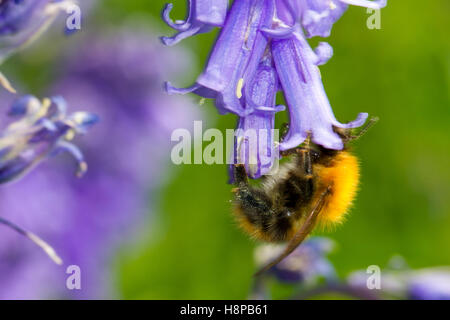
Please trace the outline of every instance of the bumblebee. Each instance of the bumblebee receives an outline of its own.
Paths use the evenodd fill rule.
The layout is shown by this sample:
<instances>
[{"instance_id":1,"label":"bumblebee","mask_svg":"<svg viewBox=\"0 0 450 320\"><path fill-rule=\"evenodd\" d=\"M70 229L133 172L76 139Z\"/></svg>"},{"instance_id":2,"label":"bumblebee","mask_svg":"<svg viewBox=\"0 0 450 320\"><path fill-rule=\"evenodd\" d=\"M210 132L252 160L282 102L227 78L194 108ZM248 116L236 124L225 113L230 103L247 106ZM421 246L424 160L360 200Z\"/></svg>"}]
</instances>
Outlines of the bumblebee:
<instances>
[{"instance_id":1,"label":"bumblebee","mask_svg":"<svg viewBox=\"0 0 450 320\"><path fill-rule=\"evenodd\" d=\"M309 136L304 144L296 148L282 152L281 156L290 158L288 162L282 164L275 175L264 176L260 186L250 185L244 164L234 164L235 195L233 206L234 214L241 228L255 239L274 243L287 242L287 246L281 255L258 271L256 275L263 273L281 261L297 248L312 231L316 225L328 226L338 224L342 222L356 195L359 181L359 168L358 159L350 152L349 143L363 135L378 119L373 117L364 128L356 135L352 135L352 129L334 128L335 132L341 137L344 143L344 150L331 150L311 143Z\"/></svg>"}]
</instances>

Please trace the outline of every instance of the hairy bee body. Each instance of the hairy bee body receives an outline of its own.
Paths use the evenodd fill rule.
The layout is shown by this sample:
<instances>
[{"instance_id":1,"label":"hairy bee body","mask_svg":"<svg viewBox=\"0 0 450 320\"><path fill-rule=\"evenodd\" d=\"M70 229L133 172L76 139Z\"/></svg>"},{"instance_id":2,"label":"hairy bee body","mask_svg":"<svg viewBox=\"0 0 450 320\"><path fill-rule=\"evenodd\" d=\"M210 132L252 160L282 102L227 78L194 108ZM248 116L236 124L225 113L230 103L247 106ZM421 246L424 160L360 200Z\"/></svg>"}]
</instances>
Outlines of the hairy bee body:
<instances>
[{"instance_id":1,"label":"hairy bee body","mask_svg":"<svg viewBox=\"0 0 450 320\"><path fill-rule=\"evenodd\" d=\"M235 169L235 177L237 185L235 191L234 212L240 226L255 239L271 242L284 242L292 239L324 192L328 191L323 200L323 204L317 217L318 223L327 226L342 222L356 194L359 178L359 168L357 158L347 150L339 151L329 150L322 148L313 149L307 148L298 148L288 163L282 164L276 174L272 176L266 176L260 187L255 187L248 184L244 166L237 165Z\"/></svg>"}]
</instances>

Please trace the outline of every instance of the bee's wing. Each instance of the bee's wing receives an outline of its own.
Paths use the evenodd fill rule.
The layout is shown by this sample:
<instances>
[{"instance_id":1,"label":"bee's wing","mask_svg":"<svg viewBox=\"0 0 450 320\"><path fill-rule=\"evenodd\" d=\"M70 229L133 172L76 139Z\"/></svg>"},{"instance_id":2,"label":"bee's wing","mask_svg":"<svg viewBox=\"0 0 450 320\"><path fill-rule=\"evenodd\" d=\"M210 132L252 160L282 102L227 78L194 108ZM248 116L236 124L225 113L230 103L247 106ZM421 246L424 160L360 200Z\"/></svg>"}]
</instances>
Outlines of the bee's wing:
<instances>
[{"instance_id":1,"label":"bee's wing","mask_svg":"<svg viewBox=\"0 0 450 320\"><path fill-rule=\"evenodd\" d=\"M259 276L280 262L295 250L305 239L311 232L313 230L317 220L318 215L322 209L324 205L326 196L330 193L330 187L328 187L321 195L315 205L311 212L302 226L299 230L289 242L283 252L274 260L263 267L256 273L255 272L255 277Z\"/></svg>"}]
</instances>

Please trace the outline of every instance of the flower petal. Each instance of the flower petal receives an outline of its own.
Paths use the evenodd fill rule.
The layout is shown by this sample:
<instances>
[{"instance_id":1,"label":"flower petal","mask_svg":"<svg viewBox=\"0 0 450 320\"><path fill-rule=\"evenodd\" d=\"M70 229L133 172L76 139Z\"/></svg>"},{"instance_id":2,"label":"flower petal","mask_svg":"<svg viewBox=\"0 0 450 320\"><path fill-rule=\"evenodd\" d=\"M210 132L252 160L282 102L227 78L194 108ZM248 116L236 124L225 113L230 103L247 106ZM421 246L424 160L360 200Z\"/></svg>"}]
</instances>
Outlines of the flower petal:
<instances>
[{"instance_id":1,"label":"flower petal","mask_svg":"<svg viewBox=\"0 0 450 320\"><path fill-rule=\"evenodd\" d=\"M266 28L270 27L274 12L273 0L252 0L248 1L235 1L228 15L227 20L216 43L204 72L197 78L197 83L205 87L218 92L221 96L218 105L219 110L235 113L239 115L244 115L245 113L242 101L242 89L253 75L264 52L267 46L267 40L264 35L260 32L260 28Z\"/></svg>"},{"instance_id":2,"label":"flower petal","mask_svg":"<svg viewBox=\"0 0 450 320\"><path fill-rule=\"evenodd\" d=\"M176 44L182 40L197 34L202 33L209 32L213 27L222 26L225 20L227 11L228 0L189 0L189 13L187 19L184 21L173 21L170 17L170 13L173 7L171 3L167 4L163 10L162 15L163 20L172 28L179 32L174 37L161 37L162 42L166 45L171 46Z\"/></svg>"},{"instance_id":3,"label":"flower petal","mask_svg":"<svg viewBox=\"0 0 450 320\"><path fill-rule=\"evenodd\" d=\"M306 8L301 18L302 20L302 25L308 37L312 37L316 36L325 37L329 36L334 23L344 14L348 7L346 4L338 0L305 0L305 6Z\"/></svg>"},{"instance_id":4,"label":"flower petal","mask_svg":"<svg viewBox=\"0 0 450 320\"><path fill-rule=\"evenodd\" d=\"M247 116L240 118L238 123L236 136L237 140L235 147L235 154L237 155L235 163L244 163L248 176L255 179L270 172L274 164L278 159L279 153L275 138L274 124L275 120L275 113L279 111L284 110L284 106L275 106L276 94L278 90L278 81L270 53L268 53L261 62L258 67L253 78L245 88L245 98L247 108L251 108L253 112Z\"/></svg>"},{"instance_id":5,"label":"flower petal","mask_svg":"<svg viewBox=\"0 0 450 320\"><path fill-rule=\"evenodd\" d=\"M273 0L250 0L248 1L235 1L229 12L223 28L217 40L206 67L193 86L183 89L176 88L169 83L165 84L167 93L175 93L184 94L192 92L207 98L214 98L216 107L221 114L231 112L244 117L253 111L245 107L242 91L249 79L251 79L267 47L267 39L259 29L271 27L274 10Z\"/></svg>"},{"instance_id":6,"label":"flower petal","mask_svg":"<svg viewBox=\"0 0 450 320\"><path fill-rule=\"evenodd\" d=\"M288 105L290 117L290 128L288 133L280 145L280 150L286 150L294 148L301 144L310 133L314 143L321 145L326 148L339 150L343 148L343 143L341 139L333 130L333 126L344 128L352 128L362 125L367 117L367 114L360 114L356 120L347 124L342 124L338 122L334 116L322 83L320 73L317 64L320 60L310 47L303 35L298 30L291 39L279 40L274 40L272 44L272 51L277 71L285 96Z\"/></svg>"}]
</instances>

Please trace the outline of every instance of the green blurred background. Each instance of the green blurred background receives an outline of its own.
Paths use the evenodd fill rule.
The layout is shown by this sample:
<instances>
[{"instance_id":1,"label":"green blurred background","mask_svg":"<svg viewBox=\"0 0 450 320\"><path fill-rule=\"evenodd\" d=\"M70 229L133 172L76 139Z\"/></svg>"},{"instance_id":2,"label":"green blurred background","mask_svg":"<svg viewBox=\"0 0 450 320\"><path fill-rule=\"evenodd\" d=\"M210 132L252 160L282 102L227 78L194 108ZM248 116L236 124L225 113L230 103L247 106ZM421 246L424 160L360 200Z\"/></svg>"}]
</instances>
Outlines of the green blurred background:
<instances>
[{"instance_id":1,"label":"green blurred background","mask_svg":"<svg viewBox=\"0 0 450 320\"><path fill-rule=\"evenodd\" d=\"M339 245L331 257L340 275L344 276L354 269L365 269L370 265L385 266L393 255L399 254L414 268L442 265L450 265L450 204L450 177L449 160L450 138L448 127L450 118L449 88L450 61L449 22L450 2L446 0L423 1L415 0L391 0L381 14L381 30L367 30L366 20L369 16L364 8L351 7L335 26L328 41L334 47L334 57L321 69L326 91L339 121L351 120L361 111L380 117L379 123L355 145L355 152L361 160L362 181L358 197L346 223L330 232L323 233L336 241ZM253 250L256 244L236 227L230 211L231 187L226 184L226 167L219 165L172 165L168 154L167 181L157 190L158 206L138 243L123 248L114 261L120 295L128 299L243 299L248 297L254 271ZM104 2L90 20L91 24L117 25L136 16L150 20L155 34L169 35L173 32L160 21L160 12L166 0L109 0ZM19 55L6 64L3 70L7 75L22 71L21 80L38 93L54 71L43 68L48 55L42 55L42 61L28 63ZM194 72L179 79L168 79L179 85L188 85L200 73L217 34L213 32L186 40L180 45L192 50ZM236 119L233 115L219 116L210 102L199 106L205 112L204 127L234 128ZM185 14L185 1L175 0L173 16L182 19ZM283 297L283 289L274 296ZM286 121L281 115L277 123ZM161 54L170 49L161 47Z\"/></svg>"}]
</instances>

